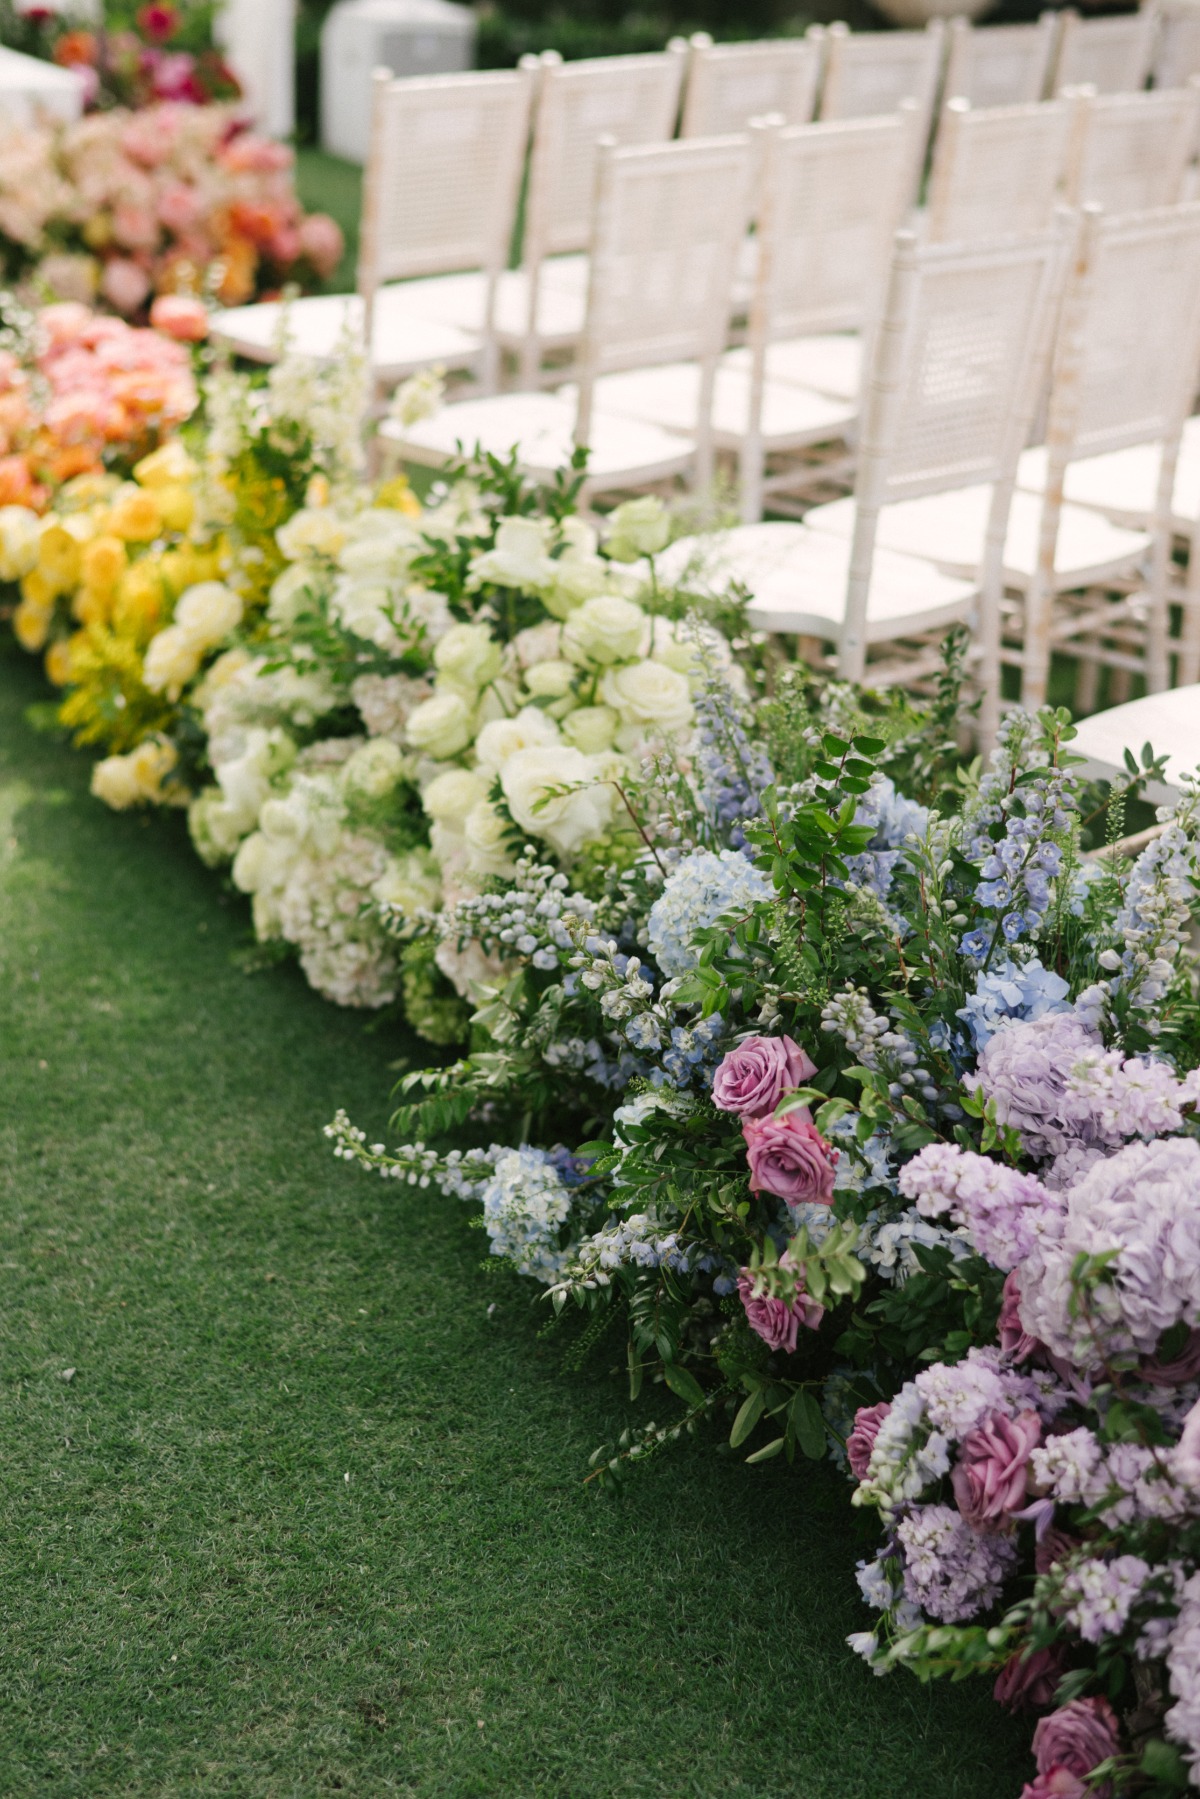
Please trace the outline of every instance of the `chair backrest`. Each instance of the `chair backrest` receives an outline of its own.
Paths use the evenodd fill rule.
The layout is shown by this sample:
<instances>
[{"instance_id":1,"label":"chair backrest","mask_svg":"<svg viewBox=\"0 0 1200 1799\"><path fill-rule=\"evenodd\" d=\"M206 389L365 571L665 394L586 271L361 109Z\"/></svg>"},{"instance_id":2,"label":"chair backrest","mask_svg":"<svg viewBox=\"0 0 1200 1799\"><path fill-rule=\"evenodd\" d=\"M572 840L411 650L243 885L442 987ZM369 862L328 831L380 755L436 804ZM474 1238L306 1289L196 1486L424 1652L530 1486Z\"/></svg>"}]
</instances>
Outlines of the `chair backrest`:
<instances>
[{"instance_id":1,"label":"chair backrest","mask_svg":"<svg viewBox=\"0 0 1200 1799\"><path fill-rule=\"evenodd\" d=\"M479 268L494 272L503 267L508 251L528 137L533 83L530 70L394 79L383 69L373 79L370 148L365 174L358 266L358 290L369 298L381 282Z\"/></svg>"},{"instance_id":2,"label":"chair backrest","mask_svg":"<svg viewBox=\"0 0 1200 1799\"><path fill-rule=\"evenodd\" d=\"M1138 212L1175 203L1181 198L1185 176L1200 136L1200 87L1190 86L1182 89L1096 96L1083 93L1074 97L1076 116L1065 191L1071 205L1096 204L1113 213Z\"/></svg>"},{"instance_id":3,"label":"chair backrest","mask_svg":"<svg viewBox=\"0 0 1200 1799\"><path fill-rule=\"evenodd\" d=\"M690 140L649 148L621 148L607 143L599 147L586 324L580 358L578 441L587 442L593 381L605 373L677 361L700 361L703 378L701 429L705 406L711 408L712 375L727 335L737 254L750 216L753 155L748 135Z\"/></svg>"},{"instance_id":4,"label":"chair backrest","mask_svg":"<svg viewBox=\"0 0 1200 1799\"><path fill-rule=\"evenodd\" d=\"M1121 93L1138 91L1146 85L1153 59L1157 28L1157 12L1149 6L1134 14L1084 19L1071 8L1062 13L1053 90L1089 84L1100 93Z\"/></svg>"},{"instance_id":5,"label":"chair backrest","mask_svg":"<svg viewBox=\"0 0 1200 1799\"><path fill-rule=\"evenodd\" d=\"M1073 108L1064 100L973 110L966 101L955 97L944 106L937 133L927 197L926 242L947 242L1045 230L1051 225L1067 168L1075 124Z\"/></svg>"},{"instance_id":6,"label":"chair backrest","mask_svg":"<svg viewBox=\"0 0 1200 1799\"><path fill-rule=\"evenodd\" d=\"M531 268L546 257L588 248L595 193L597 143L604 137L626 146L662 143L674 136L687 50L674 48L661 53L563 62L554 52L543 56L528 184L525 235L525 261Z\"/></svg>"},{"instance_id":7,"label":"chair backrest","mask_svg":"<svg viewBox=\"0 0 1200 1799\"><path fill-rule=\"evenodd\" d=\"M924 31L853 33L843 24L835 23L827 30L825 69L818 115L821 120L875 116L894 110L904 98L915 100L926 139L940 79L945 32L941 20L933 20Z\"/></svg>"},{"instance_id":8,"label":"chair backrest","mask_svg":"<svg viewBox=\"0 0 1200 1799\"><path fill-rule=\"evenodd\" d=\"M1190 410L1200 359L1200 202L1118 217L1087 209L1074 269L1067 291L1053 366L1046 439L1052 465L1137 444L1173 441Z\"/></svg>"},{"instance_id":9,"label":"chair backrest","mask_svg":"<svg viewBox=\"0 0 1200 1799\"><path fill-rule=\"evenodd\" d=\"M961 98L982 109L1039 101L1045 94L1057 40L1058 15L1048 11L1035 23L977 28L961 17L950 20L947 70L943 91L947 100Z\"/></svg>"},{"instance_id":10,"label":"chair backrest","mask_svg":"<svg viewBox=\"0 0 1200 1799\"><path fill-rule=\"evenodd\" d=\"M712 136L745 131L752 117L780 114L787 124L800 124L812 118L820 76L824 34L818 29L801 38L715 45L703 32L692 37L681 128L681 137Z\"/></svg>"},{"instance_id":11,"label":"chair backrest","mask_svg":"<svg viewBox=\"0 0 1200 1799\"><path fill-rule=\"evenodd\" d=\"M1160 24L1152 74L1155 88L1175 88L1184 86L1195 75L1200 74L1200 5L1191 0L1169 0L1159 8Z\"/></svg>"},{"instance_id":12,"label":"chair backrest","mask_svg":"<svg viewBox=\"0 0 1200 1799\"><path fill-rule=\"evenodd\" d=\"M825 122L784 128L766 121L755 129L763 144L758 277L750 311L751 345L808 334L869 327L881 306L894 235L909 204L917 122L916 108L908 101L900 111L878 118Z\"/></svg>"}]
</instances>

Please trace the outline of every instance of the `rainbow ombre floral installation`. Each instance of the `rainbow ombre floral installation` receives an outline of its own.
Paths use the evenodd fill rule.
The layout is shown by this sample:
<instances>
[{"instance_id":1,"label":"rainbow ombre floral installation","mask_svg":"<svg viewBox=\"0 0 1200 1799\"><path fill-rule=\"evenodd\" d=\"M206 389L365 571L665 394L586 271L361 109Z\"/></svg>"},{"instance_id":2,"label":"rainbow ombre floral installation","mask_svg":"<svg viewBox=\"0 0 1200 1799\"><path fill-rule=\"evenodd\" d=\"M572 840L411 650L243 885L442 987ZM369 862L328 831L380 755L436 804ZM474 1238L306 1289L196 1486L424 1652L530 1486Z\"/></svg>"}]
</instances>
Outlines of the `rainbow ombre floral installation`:
<instances>
[{"instance_id":1,"label":"rainbow ombre floral installation","mask_svg":"<svg viewBox=\"0 0 1200 1799\"><path fill-rule=\"evenodd\" d=\"M1127 806L1157 771L1152 756L1111 789L1081 779L1065 713L1011 714L987 768L961 756L963 642L953 635L931 701L876 696L772 663L733 598L718 606L657 583L654 559L683 523L653 499L627 503L597 527L578 516L576 470L538 492L501 464L456 474L419 505L403 480L369 483L362 460L363 370L350 354L324 372L286 361L259 377L202 369L192 422L134 431L31 505L0 510L0 560L19 637L62 686L59 720L99 756L93 789L111 805L185 805L196 850L247 894L262 945L296 954L314 987L339 1003L397 1010L460 1059L402 1079L394 1147L370 1143L344 1114L329 1127L337 1154L403 1185L438 1186L474 1206L493 1255L531 1281L574 1361L616 1343L650 1419L595 1452L590 1480L611 1485L686 1432L715 1431L751 1462L830 1457L846 1472L848 1501L878 1513L880 1548L858 1573L874 1622L851 1642L878 1672L988 1676L1001 1703L1030 1712L1036 1769L1024 1799L1171 1793L1200 1782L1200 1028L1194 943L1200 786L1189 784L1143 847L1121 847ZM201 323L185 306L168 321L185 340Z\"/></svg>"}]
</instances>

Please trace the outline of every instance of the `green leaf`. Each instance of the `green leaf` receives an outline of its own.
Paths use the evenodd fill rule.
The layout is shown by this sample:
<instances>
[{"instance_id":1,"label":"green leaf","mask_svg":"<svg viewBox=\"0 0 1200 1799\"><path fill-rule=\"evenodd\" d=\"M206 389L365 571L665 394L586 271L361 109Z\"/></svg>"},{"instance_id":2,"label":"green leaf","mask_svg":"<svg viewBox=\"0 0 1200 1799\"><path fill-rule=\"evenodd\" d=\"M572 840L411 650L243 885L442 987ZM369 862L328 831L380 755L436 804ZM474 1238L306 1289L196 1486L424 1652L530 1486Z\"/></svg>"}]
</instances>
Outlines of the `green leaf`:
<instances>
[{"instance_id":1,"label":"green leaf","mask_svg":"<svg viewBox=\"0 0 1200 1799\"><path fill-rule=\"evenodd\" d=\"M668 1361L664 1366L664 1378L669 1388L691 1408L702 1407L707 1403L705 1391L689 1372L676 1363Z\"/></svg>"},{"instance_id":2,"label":"green leaf","mask_svg":"<svg viewBox=\"0 0 1200 1799\"><path fill-rule=\"evenodd\" d=\"M747 1465L763 1462L773 1458L783 1451L785 1444L785 1438L781 1436L746 1458Z\"/></svg>"},{"instance_id":3,"label":"green leaf","mask_svg":"<svg viewBox=\"0 0 1200 1799\"><path fill-rule=\"evenodd\" d=\"M1156 1737L1145 1744L1139 1765L1141 1773L1173 1790L1184 1791L1188 1784L1186 1767L1180 1750L1176 1746Z\"/></svg>"},{"instance_id":4,"label":"green leaf","mask_svg":"<svg viewBox=\"0 0 1200 1799\"><path fill-rule=\"evenodd\" d=\"M627 1362L629 1374L630 1392L630 1400L634 1401L639 1397L643 1382L644 1367L634 1342L630 1339L627 1345Z\"/></svg>"},{"instance_id":5,"label":"green leaf","mask_svg":"<svg viewBox=\"0 0 1200 1799\"><path fill-rule=\"evenodd\" d=\"M614 1146L611 1142L603 1140L590 1140L577 1147L573 1153L575 1157L592 1159L604 1155L611 1154Z\"/></svg>"},{"instance_id":6,"label":"green leaf","mask_svg":"<svg viewBox=\"0 0 1200 1799\"><path fill-rule=\"evenodd\" d=\"M752 1432L762 1415L765 1405L766 1394L765 1389L759 1389L748 1397L743 1403L735 1417L729 1439L731 1447L738 1448Z\"/></svg>"},{"instance_id":7,"label":"green leaf","mask_svg":"<svg viewBox=\"0 0 1200 1799\"><path fill-rule=\"evenodd\" d=\"M799 1389L793 1397L790 1408L792 1421L800 1448L811 1459L820 1459L824 1457L826 1446L826 1429L820 1407L811 1392L806 1389Z\"/></svg>"},{"instance_id":8,"label":"green leaf","mask_svg":"<svg viewBox=\"0 0 1200 1799\"><path fill-rule=\"evenodd\" d=\"M853 740L853 747L864 756L879 756L887 747L885 740L866 736L856 736Z\"/></svg>"}]
</instances>

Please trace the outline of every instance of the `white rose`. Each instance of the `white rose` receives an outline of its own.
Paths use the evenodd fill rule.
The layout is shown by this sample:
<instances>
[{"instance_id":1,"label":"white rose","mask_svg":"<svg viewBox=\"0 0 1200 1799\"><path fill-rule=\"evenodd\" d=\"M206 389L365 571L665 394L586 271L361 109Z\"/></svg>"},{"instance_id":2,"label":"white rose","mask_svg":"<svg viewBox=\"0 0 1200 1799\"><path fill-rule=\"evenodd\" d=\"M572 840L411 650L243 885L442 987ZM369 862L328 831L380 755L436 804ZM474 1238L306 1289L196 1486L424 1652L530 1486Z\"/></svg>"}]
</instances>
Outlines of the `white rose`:
<instances>
[{"instance_id":1,"label":"white rose","mask_svg":"<svg viewBox=\"0 0 1200 1799\"><path fill-rule=\"evenodd\" d=\"M703 667L696 642L692 639L681 639L673 621L656 616L652 621L648 653L652 659L688 676L695 676L703 673Z\"/></svg>"},{"instance_id":2,"label":"white rose","mask_svg":"<svg viewBox=\"0 0 1200 1799\"><path fill-rule=\"evenodd\" d=\"M261 807L270 796L270 782L273 775L284 772L295 759L296 751L294 743L283 730L255 727L248 732L244 748L240 756L217 763L215 771L222 798L230 810L232 829L236 820L237 836L245 835L256 823Z\"/></svg>"},{"instance_id":3,"label":"white rose","mask_svg":"<svg viewBox=\"0 0 1200 1799\"><path fill-rule=\"evenodd\" d=\"M618 713L625 724L652 726L662 735L678 735L690 727L693 716L690 688L686 676L660 662L644 661L609 670L601 680L600 690L603 700Z\"/></svg>"},{"instance_id":4,"label":"white rose","mask_svg":"<svg viewBox=\"0 0 1200 1799\"><path fill-rule=\"evenodd\" d=\"M488 801L482 800L475 806L465 820L463 835L466 855L466 866L470 874L479 879L489 876L506 876L513 871L514 865L505 842L508 827L505 820Z\"/></svg>"},{"instance_id":5,"label":"white rose","mask_svg":"<svg viewBox=\"0 0 1200 1799\"><path fill-rule=\"evenodd\" d=\"M539 625L526 628L516 634L509 647L516 659L518 666L523 669L541 661L556 660L561 658L562 626L556 622L546 622Z\"/></svg>"},{"instance_id":6,"label":"white rose","mask_svg":"<svg viewBox=\"0 0 1200 1799\"><path fill-rule=\"evenodd\" d=\"M624 502L608 516L606 533L608 554L617 561L634 562L644 556L656 554L666 547L670 537L670 517L661 499L653 495L646 495Z\"/></svg>"},{"instance_id":7,"label":"white rose","mask_svg":"<svg viewBox=\"0 0 1200 1799\"><path fill-rule=\"evenodd\" d=\"M577 663L606 665L627 661L638 654L646 624L646 616L640 607L616 595L603 595L587 601L572 614L564 628L563 636L565 653Z\"/></svg>"},{"instance_id":8,"label":"white rose","mask_svg":"<svg viewBox=\"0 0 1200 1799\"><path fill-rule=\"evenodd\" d=\"M304 508L298 511L276 531L276 541L280 550L289 561L298 560L311 553L335 558L343 546L346 536L345 527L332 508Z\"/></svg>"},{"instance_id":9,"label":"white rose","mask_svg":"<svg viewBox=\"0 0 1200 1799\"><path fill-rule=\"evenodd\" d=\"M425 788L422 794L422 805L427 817L455 831L462 831L467 816L478 803L486 799L488 791L488 782L473 770L449 769L436 776Z\"/></svg>"},{"instance_id":10,"label":"white rose","mask_svg":"<svg viewBox=\"0 0 1200 1799\"><path fill-rule=\"evenodd\" d=\"M183 594L175 607L174 625L185 632L196 646L203 650L216 645L240 623L243 613L242 599L222 582L208 581L191 586Z\"/></svg>"},{"instance_id":11,"label":"white rose","mask_svg":"<svg viewBox=\"0 0 1200 1799\"><path fill-rule=\"evenodd\" d=\"M193 799L188 809L188 828L195 849L207 866L214 867L234 856L245 832L239 813L225 798L221 788L211 785Z\"/></svg>"},{"instance_id":12,"label":"white rose","mask_svg":"<svg viewBox=\"0 0 1200 1799\"><path fill-rule=\"evenodd\" d=\"M452 691L435 695L414 710L408 720L406 730L408 740L414 748L440 760L446 760L461 753L472 740L472 712L462 696Z\"/></svg>"},{"instance_id":13,"label":"white rose","mask_svg":"<svg viewBox=\"0 0 1200 1799\"><path fill-rule=\"evenodd\" d=\"M144 684L152 692L162 692L172 703L178 699L183 687L193 678L199 669L202 652L190 635L180 627L172 625L159 632L151 641L146 652L143 673Z\"/></svg>"},{"instance_id":14,"label":"white rose","mask_svg":"<svg viewBox=\"0 0 1200 1799\"><path fill-rule=\"evenodd\" d=\"M145 800L145 796L128 756L113 755L102 760L93 767L90 786L91 793L114 810L124 810Z\"/></svg>"},{"instance_id":15,"label":"white rose","mask_svg":"<svg viewBox=\"0 0 1200 1799\"><path fill-rule=\"evenodd\" d=\"M475 751L480 768L488 772L500 769L514 753L528 749L549 747L560 742L558 729L553 720L537 707L526 706L513 718L496 719L485 725L476 740Z\"/></svg>"},{"instance_id":16,"label":"white rose","mask_svg":"<svg viewBox=\"0 0 1200 1799\"><path fill-rule=\"evenodd\" d=\"M554 660L534 663L525 673L525 686L533 696L557 699L565 697L572 692L577 673L575 666L568 661Z\"/></svg>"},{"instance_id":17,"label":"white rose","mask_svg":"<svg viewBox=\"0 0 1200 1799\"><path fill-rule=\"evenodd\" d=\"M255 832L245 839L235 857L232 870L232 879L239 890L245 893L253 893L266 883L267 874L274 861L270 844L262 832Z\"/></svg>"},{"instance_id":18,"label":"white rose","mask_svg":"<svg viewBox=\"0 0 1200 1799\"><path fill-rule=\"evenodd\" d=\"M502 657L500 648L485 625L455 624L443 635L434 650L433 660L440 677L458 689L476 692L490 683L500 672Z\"/></svg>"},{"instance_id":19,"label":"white rose","mask_svg":"<svg viewBox=\"0 0 1200 1799\"><path fill-rule=\"evenodd\" d=\"M548 521L519 516L502 519L497 531L493 548L474 557L470 564L467 583L468 591L474 591L486 584L491 584L536 592L554 581L554 564L549 555L551 528Z\"/></svg>"},{"instance_id":20,"label":"white rose","mask_svg":"<svg viewBox=\"0 0 1200 1799\"><path fill-rule=\"evenodd\" d=\"M38 558L41 523L39 516L29 508L17 505L0 506L0 580L8 582L20 580L36 566Z\"/></svg>"},{"instance_id":21,"label":"white rose","mask_svg":"<svg viewBox=\"0 0 1200 1799\"><path fill-rule=\"evenodd\" d=\"M431 823L429 832L431 849L442 871L444 880L448 883L458 878L465 868L465 842L461 830L453 829L435 820Z\"/></svg>"},{"instance_id":22,"label":"white rose","mask_svg":"<svg viewBox=\"0 0 1200 1799\"><path fill-rule=\"evenodd\" d=\"M596 755L612 747L619 721L616 713L608 706L583 707L571 713L563 723L562 734L572 746L588 755Z\"/></svg>"},{"instance_id":23,"label":"white rose","mask_svg":"<svg viewBox=\"0 0 1200 1799\"><path fill-rule=\"evenodd\" d=\"M381 737L370 740L354 752L344 765L342 776L344 791L351 797L365 799L382 799L393 790L405 772L406 761L402 751L391 739Z\"/></svg>"},{"instance_id":24,"label":"white rose","mask_svg":"<svg viewBox=\"0 0 1200 1799\"><path fill-rule=\"evenodd\" d=\"M279 630L289 630L310 603L310 595L317 586L319 578L318 572L300 561L289 565L276 579L270 590L267 612L268 620Z\"/></svg>"},{"instance_id":25,"label":"white rose","mask_svg":"<svg viewBox=\"0 0 1200 1799\"><path fill-rule=\"evenodd\" d=\"M163 800L163 783L176 767L178 760L177 752L172 744L153 738L144 739L127 758L133 777L137 782L145 799L155 801Z\"/></svg>"},{"instance_id":26,"label":"white rose","mask_svg":"<svg viewBox=\"0 0 1200 1799\"><path fill-rule=\"evenodd\" d=\"M574 856L584 845L602 838L612 814L612 793L610 787L596 784L597 761L572 748L524 748L508 758L501 771L501 782L509 810L519 826L533 836L543 838L563 857Z\"/></svg>"},{"instance_id":27,"label":"white rose","mask_svg":"<svg viewBox=\"0 0 1200 1799\"><path fill-rule=\"evenodd\" d=\"M416 849L401 857L390 857L383 873L373 884L369 892L375 900L414 920L419 913L436 911L441 897L441 886L439 872L433 856L427 850Z\"/></svg>"},{"instance_id":28,"label":"white rose","mask_svg":"<svg viewBox=\"0 0 1200 1799\"><path fill-rule=\"evenodd\" d=\"M402 609L393 588L383 579L343 576L334 585L329 604L330 613L347 630L385 649L396 650L401 646L393 619Z\"/></svg>"}]
</instances>

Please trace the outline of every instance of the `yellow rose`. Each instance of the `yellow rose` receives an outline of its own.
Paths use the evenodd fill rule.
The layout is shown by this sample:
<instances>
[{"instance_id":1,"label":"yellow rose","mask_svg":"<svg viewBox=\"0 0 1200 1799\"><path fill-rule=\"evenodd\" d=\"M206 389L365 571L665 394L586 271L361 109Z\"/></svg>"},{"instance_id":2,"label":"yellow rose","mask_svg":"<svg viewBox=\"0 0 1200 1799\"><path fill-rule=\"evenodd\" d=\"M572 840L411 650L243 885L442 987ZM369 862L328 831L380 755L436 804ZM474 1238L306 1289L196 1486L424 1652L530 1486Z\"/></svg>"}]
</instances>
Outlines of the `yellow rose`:
<instances>
[{"instance_id":1,"label":"yellow rose","mask_svg":"<svg viewBox=\"0 0 1200 1799\"><path fill-rule=\"evenodd\" d=\"M57 584L53 583L41 568L37 567L31 570L20 582L21 598L35 606L47 611L51 609L58 592Z\"/></svg>"},{"instance_id":2,"label":"yellow rose","mask_svg":"<svg viewBox=\"0 0 1200 1799\"><path fill-rule=\"evenodd\" d=\"M127 759L130 765L130 771L145 797L151 799L161 798L163 781L174 769L178 760L177 752L171 744L153 739L146 739L131 752Z\"/></svg>"},{"instance_id":3,"label":"yellow rose","mask_svg":"<svg viewBox=\"0 0 1200 1799\"><path fill-rule=\"evenodd\" d=\"M154 494L159 506L163 527L169 531L182 533L189 529L195 516L196 506L192 492L185 485L173 483L155 487Z\"/></svg>"},{"instance_id":4,"label":"yellow rose","mask_svg":"<svg viewBox=\"0 0 1200 1799\"><path fill-rule=\"evenodd\" d=\"M80 573L83 584L99 593L107 593L114 589L126 568L128 560L126 549L120 538L107 533L96 537L84 546L80 554Z\"/></svg>"},{"instance_id":5,"label":"yellow rose","mask_svg":"<svg viewBox=\"0 0 1200 1799\"><path fill-rule=\"evenodd\" d=\"M135 480L145 488L160 488L189 482L199 473L198 468L178 439L172 439L141 460L133 469Z\"/></svg>"},{"instance_id":6,"label":"yellow rose","mask_svg":"<svg viewBox=\"0 0 1200 1799\"><path fill-rule=\"evenodd\" d=\"M164 608L163 584L160 575L152 560L133 565L124 572L118 584L116 601L113 611L113 621L118 630L138 632L151 630L162 619Z\"/></svg>"},{"instance_id":7,"label":"yellow rose","mask_svg":"<svg viewBox=\"0 0 1200 1799\"><path fill-rule=\"evenodd\" d=\"M85 626L102 625L108 622L112 608L113 595L111 591L103 591L84 585L75 594L71 607L72 616Z\"/></svg>"},{"instance_id":8,"label":"yellow rose","mask_svg":"<svg viewBox=\"0 0 1200 1799\"><path fill-rule=\"evenodd\" d=\"M12 619L13 630L21 647L30 653L36 653L44 647L48 636L53 607L40 605L25 597L15 609Z\"/></svg>"},{"instance_id":9,"label":"yellow rose","mask_svg":"<svg viewBox=\"0 0 1200 1799\"><path fill-rule=\"evenodd\" d=\"M128 485L117 494L108 516L107 530L126 541L149 542L161 533L163 522L160 507L153 492Z\"/></svg>"},{"instance_id":10,"label":"yellow rose","mask_svg":"<svg viewBox=\"0 0 1200 1799\"><path fill-rule=\"evenodd\" d=\"M80 577L81 547L77 538L57 521L51 521L43 529L39 541L38 568L59 592L66 592L77 584Z\"/></svg>"},{"instance_id":11,"label":"yellow rose","mask_svg":"<svg viewBox=\"0 0 1200 1799\"><path fill-rule=\"evenodd\" d=\"M45 671L49 680L56 686L64 686L71 678L71 650L69 640L58 639L48 647L44 660Z\"/></svg>"},{"instance_id":12,"label":"yellow rose","mask_svg":"<svg viewBox=\"0 0 1200 1799\"><path fill-rule=\"evenodd\" d=\"M27 507L12 505L0 507L0 581L18 580L29 573L37 563L41 527L38 515Z\"/></svg>"}]
</instances>

